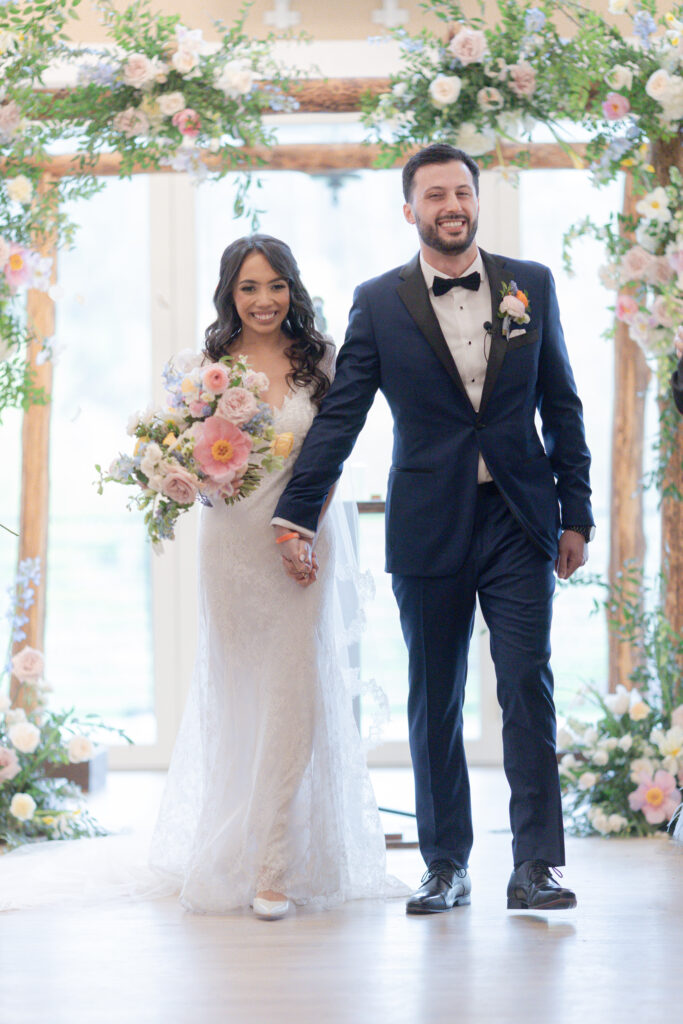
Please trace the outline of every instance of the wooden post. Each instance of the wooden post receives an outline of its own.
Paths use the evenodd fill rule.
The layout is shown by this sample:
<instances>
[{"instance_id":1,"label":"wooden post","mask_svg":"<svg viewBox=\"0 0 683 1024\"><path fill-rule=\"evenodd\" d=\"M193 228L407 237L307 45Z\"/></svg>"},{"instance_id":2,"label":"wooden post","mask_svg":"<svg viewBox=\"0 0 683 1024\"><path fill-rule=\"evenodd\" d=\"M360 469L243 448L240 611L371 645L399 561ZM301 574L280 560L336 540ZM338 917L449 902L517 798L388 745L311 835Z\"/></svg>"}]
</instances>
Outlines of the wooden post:
<instances>
[{"instance_id":1,"label":"wooden post","mask_svg":"<svg viewBox=\"0 0 683 1024\"><path fill-rule=\"evenodd\" d=\"M661 550L662 566L667 578L664 600L665 617L676 632L683 632L683 421L679 418L672 454L667 466L664 481L664 489L673 488L681 497L664 497L661 506ZM666 142L654 142L652 148L652 162L655 167L659 184L665 186L669 184L669 169L676 166L683 174L683 144L677 135ZM661 399L661 403L670 404L672 400L667 382L666 392Z\"/></svg>"},{"instance_id":2,"label":"wooden post","mask_svg":"<svg viewBox=\"0 0 683 1024\"><path fill-rule=\"evenodd\" d=\"M41 582L35 594L35 601L27 613L29 620L25 627L26 637L16 648L27 646L43 651L44 639L49 503L49 459L50 404L32 405L24 412L22 432L22 475L20 521L19 561L28 558L40 558ZM27 360L35 376L36 384L42 387L49 400L52 383L52 365L48 360L39 365L37 359L42 347L42 341L53 336L55 327L54 301L44 292L32 289L28 291L27 306L28 326L36 339L29 345ZM35 238L35 246L41 255L52 259L52 284L56 281L57 252L56 239L52 237ZM37 188L42 195L51 194L53 178L46 173ZM24 688L19 695L18 703L28 703L31 699ZM17 682L13 679L12 696L17 694Z\"/></svg>"},{"instance_id":3,"label":"wooden post","mask_svg":"<svg viewBox=\"0 0 683 1024\"><path fill-rule=\"evenodd\" d=\"M642 350L630 337L627 324L617 322L615 332L614 375L614 402L612 443L609 583L614 585L625 563L631 561L642 566L645 554L645 540L643 524L643 495L642 491L645 395L650 375ZM620 640L616 630L609 628L608 633L609 670L608 687L612 693L619 683L629 687L629 675L637 667L638 651L633 646ZM635 216L635 202L632 192L632 176L628 175L625 182L623 212L625 216Z\"/></svg>"}]
</instances>

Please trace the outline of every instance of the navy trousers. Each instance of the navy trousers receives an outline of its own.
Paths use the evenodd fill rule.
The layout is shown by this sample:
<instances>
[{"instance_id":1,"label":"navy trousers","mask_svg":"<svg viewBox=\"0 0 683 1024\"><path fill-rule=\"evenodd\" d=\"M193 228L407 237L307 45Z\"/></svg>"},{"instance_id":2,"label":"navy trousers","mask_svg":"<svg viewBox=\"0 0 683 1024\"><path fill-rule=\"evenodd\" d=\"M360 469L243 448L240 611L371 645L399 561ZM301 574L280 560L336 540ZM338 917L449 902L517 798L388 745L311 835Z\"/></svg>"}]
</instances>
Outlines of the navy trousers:
<instances>
[{"instance_id":1,"label":"navy trousers","mask_svg":"<svg viewBox=\"0 0 683 1024\"><path fill-rule=\"evenodd\" d=\"M475 526L466 559L456 575L444 577L392 576L392 581L409 655L409 737L415 780L418 836L425 863L444 858L466 868L473 841L469 781L463 741L463 707L468 655L477 595L489 632L503 722L504 769L511 789L510 814L514 863L539 858L553 865L564 865L564 838L556 748L556 723L550 655L550 628L555 580L552 561L529 541L493 484L478 488Z\"/></svg>"}]
</instances>

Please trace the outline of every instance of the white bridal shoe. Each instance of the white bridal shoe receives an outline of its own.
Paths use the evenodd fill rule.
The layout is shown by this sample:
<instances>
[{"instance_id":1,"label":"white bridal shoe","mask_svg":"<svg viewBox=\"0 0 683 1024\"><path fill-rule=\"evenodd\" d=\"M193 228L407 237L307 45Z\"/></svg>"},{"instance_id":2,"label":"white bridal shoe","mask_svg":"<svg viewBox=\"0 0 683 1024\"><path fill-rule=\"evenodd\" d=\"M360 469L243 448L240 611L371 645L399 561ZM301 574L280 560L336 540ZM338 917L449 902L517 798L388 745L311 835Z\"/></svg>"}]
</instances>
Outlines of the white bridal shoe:
<instances>
[{"instance_id":1,"label":"white bridal shoe","mask_svg":"<svg viewBox=\"0 0 683 1024\"><path fill-rule=\"evenodd\" d=\"M290 902L287 898L276 901L272 901L256 896L253 901L253 910L255 915L261 919L272 920L284 917L287 913L290 907Z\"/></svg>"}]
</instances>

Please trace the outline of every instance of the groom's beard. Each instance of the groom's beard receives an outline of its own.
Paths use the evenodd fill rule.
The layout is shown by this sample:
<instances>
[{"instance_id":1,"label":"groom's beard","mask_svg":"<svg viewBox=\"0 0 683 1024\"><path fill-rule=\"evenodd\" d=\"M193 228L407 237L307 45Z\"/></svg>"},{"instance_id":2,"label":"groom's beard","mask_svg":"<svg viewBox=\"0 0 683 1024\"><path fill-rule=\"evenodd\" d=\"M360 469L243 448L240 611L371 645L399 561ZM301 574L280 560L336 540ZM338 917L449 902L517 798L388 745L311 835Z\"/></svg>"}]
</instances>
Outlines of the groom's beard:
<instances>
[{"instance_id":1,"label":"groom's beard","mask_svg":"<svg viewBox=\"0 0 683 1024\"><path fill-rule=\"evenodd\" d=\"M467 217L468 230L466 235L463 239L457 240L448 239L439 235L438 226L428 224L416 217L416 225L419 238L428 246L438 252L447 255L459 254L469 249L475 239L478 228L478 218L472 223Z\"/></svg>"}]
</instances>

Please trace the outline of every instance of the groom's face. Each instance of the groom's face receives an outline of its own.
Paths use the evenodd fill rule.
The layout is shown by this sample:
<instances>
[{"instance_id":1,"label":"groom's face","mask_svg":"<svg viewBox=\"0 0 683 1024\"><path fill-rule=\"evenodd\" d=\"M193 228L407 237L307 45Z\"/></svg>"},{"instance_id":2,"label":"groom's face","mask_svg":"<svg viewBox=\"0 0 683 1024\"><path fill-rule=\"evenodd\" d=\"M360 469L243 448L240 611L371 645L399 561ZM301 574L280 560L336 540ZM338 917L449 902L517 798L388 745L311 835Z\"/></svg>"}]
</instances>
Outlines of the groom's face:
<instances>
[{"instance_id":1,"label":"groom's face","mask_svg":"<svg viewBox=\"0 0 683 1024\"><path fill-rule=\"evenodd\" d=\"M419 237L423 243L439 253L453 255L465 252L472 246L477 232L479 205L473 178L467 166L457 160L444 163L426 164L419 168L414 177L410 201L404 205L404 214L408 222L416 225Z\"/></svg>"}]
</instances>

